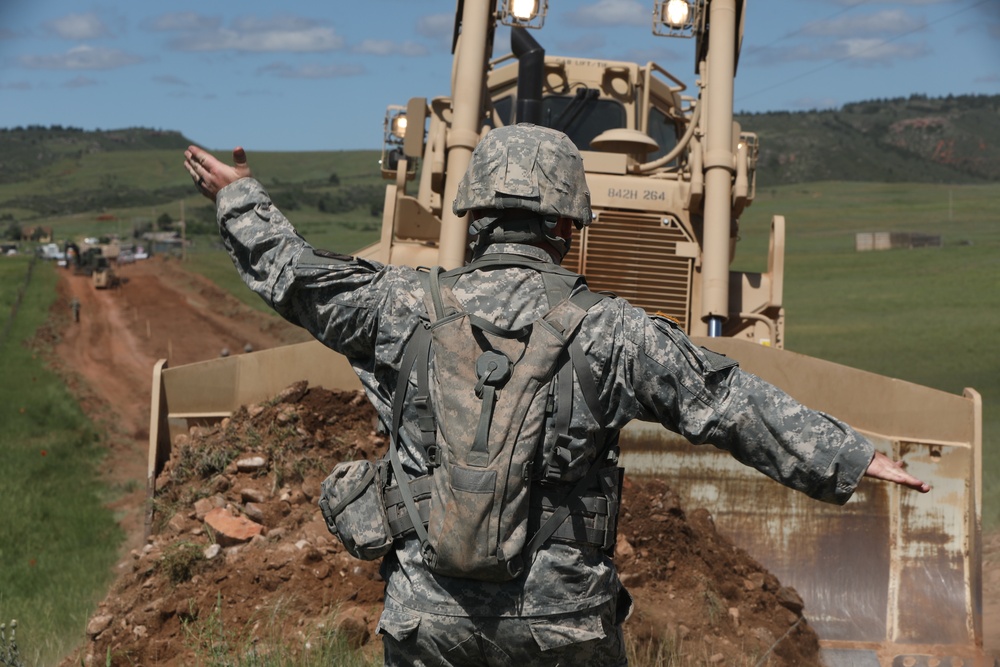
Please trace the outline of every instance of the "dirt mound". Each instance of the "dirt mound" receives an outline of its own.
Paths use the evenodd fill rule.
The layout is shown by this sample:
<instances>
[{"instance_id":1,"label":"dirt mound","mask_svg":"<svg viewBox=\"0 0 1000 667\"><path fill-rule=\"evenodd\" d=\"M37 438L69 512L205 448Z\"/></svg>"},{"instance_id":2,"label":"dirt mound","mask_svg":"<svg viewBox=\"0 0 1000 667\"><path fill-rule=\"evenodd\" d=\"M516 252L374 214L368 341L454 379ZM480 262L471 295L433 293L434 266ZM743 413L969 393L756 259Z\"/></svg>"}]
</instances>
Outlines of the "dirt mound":
<instances>
[{"instance_id":1,"label":"dirt mound","mask_svg":"<svg viewBox=\"0 0 1000 667\"><path fill-rule=\"evenodd\" d=\"M381 610L383 586L376 563L354 560L328 532L316 504L321 481L339 460L378 457L387 444L374 430L374 412L362 395L332 392L298 382L268 404L246 406L215 427L197 427L176 439L173 457L157 481L154 531L143 548L134 550L121 575L88 626L88 643L76 658L93 665L111 655L113 665L191 665L204 647L204 631L221 618L229 632L244 632L261 646L280 637L297 651L332 627L363 651L382 652L374 628ZM636 600L636 612L626 625L643 655L662 648L688 657L684 664L747 664L748 656L769 656L771 665L817 665L818 640L801 615L802 601L748 556L718 535L707 512L700 510L687 515L672 492L661 481L628 478L616 559ZM213 530L207 515L224 515L250 530L235 534L225 529Z\"/></svg>"}]
</instances>

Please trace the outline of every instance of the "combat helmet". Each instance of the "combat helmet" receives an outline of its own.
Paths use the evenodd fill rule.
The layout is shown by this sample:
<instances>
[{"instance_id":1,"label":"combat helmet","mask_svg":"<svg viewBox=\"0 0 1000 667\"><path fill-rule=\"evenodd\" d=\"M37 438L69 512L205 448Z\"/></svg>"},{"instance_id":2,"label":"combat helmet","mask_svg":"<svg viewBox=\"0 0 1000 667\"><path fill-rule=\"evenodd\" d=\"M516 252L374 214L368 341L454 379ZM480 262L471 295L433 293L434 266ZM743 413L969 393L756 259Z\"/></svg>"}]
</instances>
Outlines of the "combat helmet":
<instances>
[{"instance_id":1,"label":"combat helmet","mask_svg":"<svg viewBox=\"0 0 1000 667\"><path fill-rule=\"evenodd\" d=\"M523 123L492 129L479 143L472 154L468 168L459 185L453 209L457 216L471 211L476 213L469 229L470 235L479 235L488 229L491 241L526 241L541 236L552 242L566 244L566 240L552 236L551 232L560 217L572 219L578 228L589 225L592 220L590 196L581 155L573 143L563 132L527 123Z\"/></svg>"}]
</instances>

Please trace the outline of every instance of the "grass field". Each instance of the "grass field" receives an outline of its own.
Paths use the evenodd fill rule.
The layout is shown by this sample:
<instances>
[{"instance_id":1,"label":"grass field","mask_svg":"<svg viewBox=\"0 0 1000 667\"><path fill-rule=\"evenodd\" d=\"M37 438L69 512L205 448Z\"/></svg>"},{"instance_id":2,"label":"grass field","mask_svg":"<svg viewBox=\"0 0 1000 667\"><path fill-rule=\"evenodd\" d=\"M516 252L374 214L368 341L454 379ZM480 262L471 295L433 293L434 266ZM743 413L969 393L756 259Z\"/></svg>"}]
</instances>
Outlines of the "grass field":
<instances>
[{"instance_id":1,"label":"grass field","mask_svg":"<svg viewBox=\"0 0 1000 667\"><path fill-rule=\"evenodd\" d=\"M995 349L1000 323L1000 213L995 205L1000 198L1000 185L963 186L857 183L825 183L783 187L764 191L741 221L742 242L737 266L745 270L763 270L766 254L768 225L772 215L785 215L787 228L785 295L787 349L958 394L967 386L981 393L984 405L983 523L991 529L1000 525L1000 356ZM855 252L855 232L918 232L942 236L943 247L869 252Z\"/></svg>"},{"instance_id":2,"label":"grass field","mask_svg":"<svg viewBox=\"0 0 1000 667\"><path fill-rule=\"evenodd\" d=\"M110 492L99 484L96 471L102 455L99 433L81 411L61 380L45 368L38 353L24 344L45 321L55 294L56 277L51 264L37 263L7 337L0 341L0 458L0 622L18 619L18 642L27 665L53 665L78 643L95 603L105 595L122 535L110 510L105 507ZM0 258L0 316L6 324L18 291L25 285L30 261L26 258Z\"/></svg>"}]
</instances>

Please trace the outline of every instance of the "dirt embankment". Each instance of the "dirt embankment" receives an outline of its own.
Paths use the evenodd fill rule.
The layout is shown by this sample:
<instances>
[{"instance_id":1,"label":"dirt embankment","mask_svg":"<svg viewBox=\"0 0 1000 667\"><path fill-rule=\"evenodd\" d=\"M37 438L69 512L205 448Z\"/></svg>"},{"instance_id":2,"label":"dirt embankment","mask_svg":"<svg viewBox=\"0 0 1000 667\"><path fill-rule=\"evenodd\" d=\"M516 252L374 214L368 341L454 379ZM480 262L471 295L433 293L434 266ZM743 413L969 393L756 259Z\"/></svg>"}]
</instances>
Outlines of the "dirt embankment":
<instances>
[{"instance_id":1,"label":"dirt embankment","mask_svg":"<svg viewBox=\"0 0 1000 667\"><path fill-rule=\"evenodd\" d=\"M178 446L170 465L158 481L158 522L147 544L142 535L151 371L156 359L169 358L173 366L238 353L304 340L302 332L276 319L261 316L206 281L183 271L177 263L154 260L124 268L124 284L117 290L94 290L89 279L67 273L61 281L55 321L57 362L91 415L109 425L109 481L119 488L137 488L115 503L129 536L117 580L91 622L86 643L64 664L102 663L109 650L115 665L190 665L197 645L181 626L186 621L208 621L221 612L228 628L245 630L263 641L279 636L300 647L334 623L364 651L380 652L379 639L372 634L381 606L382 585L375 564L353 560L327 532L315 504L320 482L337 460L380 454L386 444L374 433L371 409L361 397L302 386L292 387L280 401L246 407L218 427L193 430ZM664 482L627 478L616 560L636 601L636 611L625 627L643 649L654 649L664 636L677 639L687 664L745 665L749 656L769 656L770 665L818 665L816 637L802 616L801 600L754 561L717 534L708 511L686 511ZM204 524L206 513L217 508L264 526L262 535L205 559L213 534ZM997 609L1000 591L1000 536L988 537L985 570L988 646L998 646ZM235 461L261 456L264 468L240 468ZM68 305L74 296L81 302L80 322L74 322ZM223 457L204 456L204 452L221 452Z\"/></svg>"}]
</instances>

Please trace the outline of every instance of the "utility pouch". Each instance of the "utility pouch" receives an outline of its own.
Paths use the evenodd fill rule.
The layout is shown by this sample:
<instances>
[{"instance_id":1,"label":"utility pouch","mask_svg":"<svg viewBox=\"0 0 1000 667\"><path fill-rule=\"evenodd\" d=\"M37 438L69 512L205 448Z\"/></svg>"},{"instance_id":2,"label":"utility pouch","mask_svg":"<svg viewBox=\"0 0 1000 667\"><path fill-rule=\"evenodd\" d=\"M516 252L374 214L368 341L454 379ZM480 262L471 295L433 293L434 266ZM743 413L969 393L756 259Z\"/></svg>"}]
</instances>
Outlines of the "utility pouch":
<instances>
[{"instance_id":1,"label":"utility pouch","mask_svg":"<svg viewBox=\"0 0 1000 667\"><path fill-rule=\"evenodd\" d=\"M383 489L386 476L384 465L365 460L339 463L322 484L322 491L319 505L329 531L338 537L348 552L355 557L364 560L374 560L383 556L391 550L393 542L383 499Z\"/></svg>"}]
</instances>

